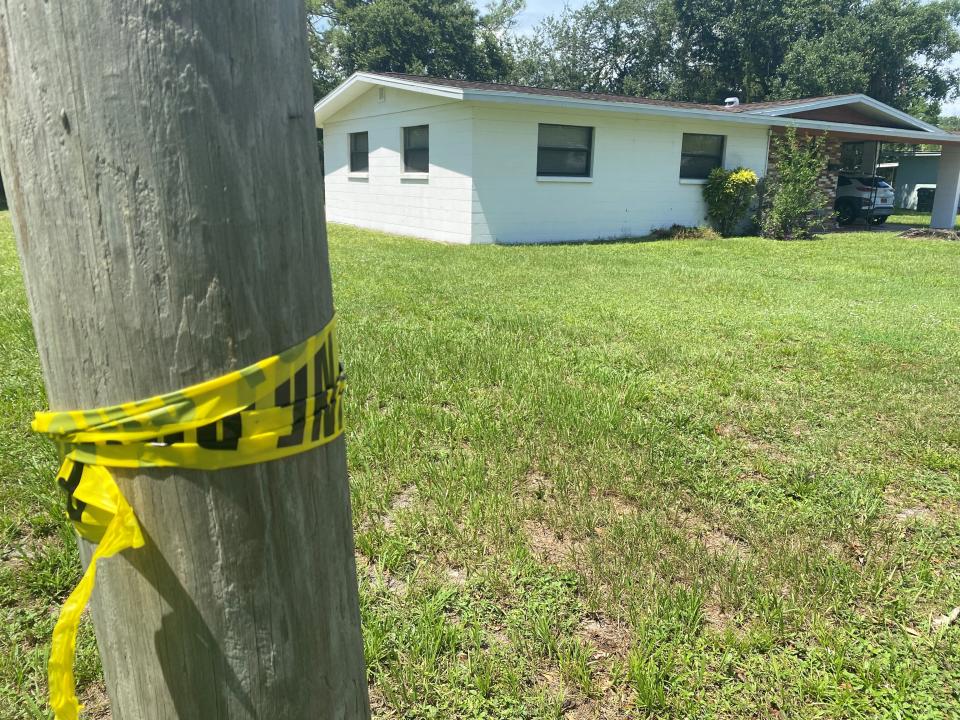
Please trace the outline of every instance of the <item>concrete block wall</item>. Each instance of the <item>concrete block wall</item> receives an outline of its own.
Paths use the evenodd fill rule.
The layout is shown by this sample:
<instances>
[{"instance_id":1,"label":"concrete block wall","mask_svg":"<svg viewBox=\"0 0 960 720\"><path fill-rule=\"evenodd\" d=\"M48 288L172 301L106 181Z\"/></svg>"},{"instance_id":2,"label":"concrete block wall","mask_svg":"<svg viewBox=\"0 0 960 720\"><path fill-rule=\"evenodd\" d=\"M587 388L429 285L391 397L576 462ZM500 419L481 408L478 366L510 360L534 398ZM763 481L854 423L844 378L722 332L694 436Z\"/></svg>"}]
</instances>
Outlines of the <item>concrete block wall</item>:
<instances>
[{"instance_id":1,"label":"concrete block wall","mask_svg":"<svg viewBox=\"0 0 960 720\"><path fill-rule=\"evenodd\" d=\"M371 229L456 243L470 243L472 235L472 169L473 153L472 110L463 103L400 90L375 88L327 120L324 129L324 154L327 220ZM403 166L403 126L429 125L429 173L406 173ZM349 170L349 133L368 132L369 171L356 173Z\"/></svg>"},{"instance_id":2,"label":"concrete block wall","mask_svg":"<svg viewBox=\"0 0 960 720\"><path fill-rule=\"evenodd\" d=\"M567 108L497 107L477 104L474 116L473 170L474 174L473 242L520 243L589 240L647 235L654 228L677 224L694 226L706 224L706 208L702 197L703 181L680 178L683 133L724 134L724 167L745 166L762 175L766 159L767 127L760 125L746 125L703 120L648 117ZM542 122L593 127L594 139L591 176L586 178L546 178L536 176L538 124Z\"/></svg>"}]
</instances>

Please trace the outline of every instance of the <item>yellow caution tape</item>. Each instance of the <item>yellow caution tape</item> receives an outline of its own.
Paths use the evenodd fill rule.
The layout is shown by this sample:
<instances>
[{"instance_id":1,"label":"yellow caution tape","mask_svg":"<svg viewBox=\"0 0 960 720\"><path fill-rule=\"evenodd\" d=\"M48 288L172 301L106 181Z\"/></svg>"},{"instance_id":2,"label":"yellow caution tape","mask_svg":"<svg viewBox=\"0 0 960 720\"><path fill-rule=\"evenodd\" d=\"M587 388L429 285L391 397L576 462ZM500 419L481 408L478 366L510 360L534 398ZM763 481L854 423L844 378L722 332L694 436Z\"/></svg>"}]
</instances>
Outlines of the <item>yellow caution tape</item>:
<instances>
[{"instance_id":1,"label":"yellow caution tape","mask_svg":"<svg viewBox=\"0 0 960 720\"><path fill-rule=\"evenodd\" d=\"M77 628L94 586L97 561L129 548L141 548L145 542L133 511L106 467L178 467L211 470L256 463L286 457L326 444L343 433L342 404L344 380L335 333L335 319L320 332L286 351L244 368L176 392L96 410L36 413L32 429L50 436L58 446L63 462L57 478L67 497L67 514L82 537L99 544L83 577L64 604L54 630L48 672L50 703L57 720L78 720L81 707L76 697L73 671Z\"/></svg>"}]
</instances>

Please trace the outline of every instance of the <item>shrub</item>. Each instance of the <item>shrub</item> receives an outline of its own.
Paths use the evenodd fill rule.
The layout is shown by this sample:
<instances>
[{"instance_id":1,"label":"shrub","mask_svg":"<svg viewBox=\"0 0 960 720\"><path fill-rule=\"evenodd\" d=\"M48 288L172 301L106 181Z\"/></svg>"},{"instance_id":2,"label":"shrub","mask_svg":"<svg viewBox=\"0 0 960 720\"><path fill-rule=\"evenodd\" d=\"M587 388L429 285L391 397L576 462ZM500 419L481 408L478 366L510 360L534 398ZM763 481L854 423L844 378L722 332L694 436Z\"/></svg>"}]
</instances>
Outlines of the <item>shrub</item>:
<instances>
[{"instance_id":1,"label":"shrub","mask_svg":"<svg viewBox=\"0 0 960 720\"><path fill-rule=\"evenodd\" d=\"M759 191L758 224L763 235L780 239L800 239L812 237L811 228L821 220L827 212L829 199L826 193L817 186L817 181L826 165L825 146L825 137L806 138L798 136L794 128L788 128L784 137L772 139L776 161L775 172L766 178Z\"/></svg>"},{"instance_id":2,"label":"shrub","mask_svg":"<svg viewBox=\"0 0 960 720\"><path fill-rule=\"evenodd\" d=\"M655 228L650 231L649 237L656 240L671 239L683 240L700 239L711 240L720 238L720 236L714 229L707 227L690 227L677 224L667 227Z\"/></svg>"},{"instance_id":3,"label":"shrub","mask_svg":"<svg viewBox=\"0 0 960 720\"><path fill-rule=\"evenodd\" d=\"M746 216L753 198L758 180L756 173L749 169L739 167L732 170L713 168L702 190L707 207L707 218L722 236L734 235Z\"/></svg>"}]
</instances>

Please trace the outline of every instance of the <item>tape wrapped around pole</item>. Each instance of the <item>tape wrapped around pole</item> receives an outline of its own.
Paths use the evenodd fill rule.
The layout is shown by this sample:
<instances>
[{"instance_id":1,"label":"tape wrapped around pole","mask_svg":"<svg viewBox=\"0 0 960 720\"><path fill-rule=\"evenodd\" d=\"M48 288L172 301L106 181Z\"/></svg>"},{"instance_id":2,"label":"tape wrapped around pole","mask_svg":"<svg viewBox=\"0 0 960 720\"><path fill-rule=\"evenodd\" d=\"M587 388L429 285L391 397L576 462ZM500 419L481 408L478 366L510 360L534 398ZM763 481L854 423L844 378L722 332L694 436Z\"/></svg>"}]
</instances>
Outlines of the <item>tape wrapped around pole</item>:
<instances>
[{"instance_id":1,"label":"tape wrapped around pole","mask_svg":"<svg viewBox=\"0 0 960 720\"><path fill-rule=\"evenodd\" d=\"M66 512L80 536L99 544L82 578L64 604L54 630L48 672L50 703L57 720L77 720L81 708L75 693L73 665L79 621L94 588L97 562L124 550L144 546L144 539L135 515L107 467L175 467L214 470L269 461L301 453L331 442L343 433L342 399L345 383L333 318L322 330L292 348L235 371L178 391L96 410L36 413L32 429L52 438L64 459L57 479L66 496Z\"/></svg>"}]
</instances>

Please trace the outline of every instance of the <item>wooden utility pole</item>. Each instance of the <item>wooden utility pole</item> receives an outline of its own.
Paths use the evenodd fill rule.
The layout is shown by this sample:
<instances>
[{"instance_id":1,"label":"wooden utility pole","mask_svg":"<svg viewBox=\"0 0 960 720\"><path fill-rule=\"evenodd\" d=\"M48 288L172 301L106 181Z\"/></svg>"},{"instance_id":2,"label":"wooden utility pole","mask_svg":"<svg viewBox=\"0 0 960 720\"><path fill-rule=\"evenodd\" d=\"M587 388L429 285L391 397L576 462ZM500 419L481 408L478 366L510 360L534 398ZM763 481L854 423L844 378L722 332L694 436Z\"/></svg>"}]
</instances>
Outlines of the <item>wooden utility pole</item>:
<instances>
[{"instance_id":1,"label":"wooden utility pole","mask_svg":"<svg viewBox=\"0 0 960 720\"><path fill-rule=\"evenodd\" d=\"M178 389L277 353L325 327L333 311L307 56L304 0L85 0L9 0L0 5L0 168L6 183L50 406L54 409L94 408ZM369 718L343 439L293 458L225 471L154 470L114 472L147 537L147 547L101 563L91 606L114 720L169 720Z\"/></svg>"}]
</instances>

